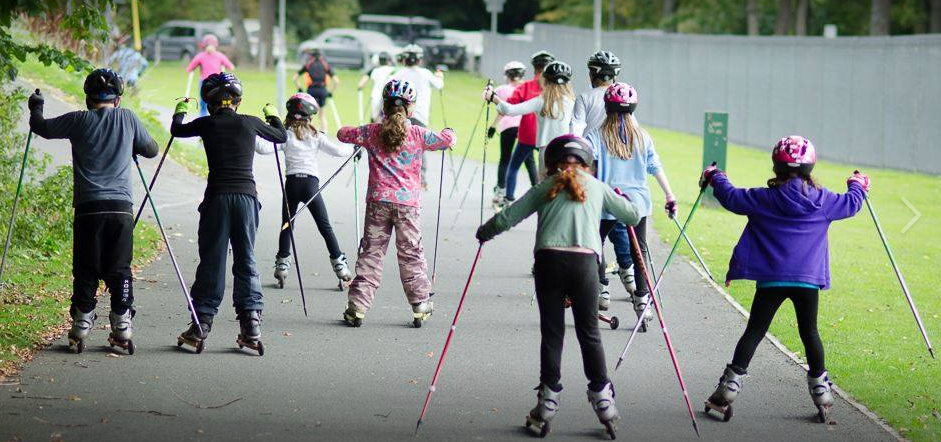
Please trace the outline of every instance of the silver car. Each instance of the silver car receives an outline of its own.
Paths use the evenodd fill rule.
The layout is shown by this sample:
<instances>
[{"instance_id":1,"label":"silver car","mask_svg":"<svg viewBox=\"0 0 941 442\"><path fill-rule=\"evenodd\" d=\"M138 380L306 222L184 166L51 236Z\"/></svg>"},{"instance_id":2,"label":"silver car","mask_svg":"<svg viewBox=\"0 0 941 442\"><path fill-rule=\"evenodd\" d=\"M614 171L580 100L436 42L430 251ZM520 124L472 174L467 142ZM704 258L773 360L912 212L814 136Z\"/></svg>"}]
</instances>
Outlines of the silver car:
<instances>
[{"instance_id":1,"label":"silver car","mask_svg":"<svg viewBox=\"0 0 941 442\"><path fill-rule=\"evenodd\" d=\"M184 20L173 20L165 23L152 33L143 39L142 45L143 49L143 55L150 60L188 60L200 51L199 45L206 34L214 34L219 40L219 50L232 57L234 40L228 23Z\"/></svg>"},{"instance_id":2,"label":"silver car","mask_svg":"<svg viewBox=\"0 0 941 442\"><path fill-rule=\"evenodd\" d=\"M342 68L362 68L370 64L373 59L381 52L387 52L393 57L401 51L388 36L379 32L346 28L329 28L313 39L302 42L298 47L298 58L301 63L305 63L314 49L319 50L332 66Z\"/></svg>"}]
</instances>

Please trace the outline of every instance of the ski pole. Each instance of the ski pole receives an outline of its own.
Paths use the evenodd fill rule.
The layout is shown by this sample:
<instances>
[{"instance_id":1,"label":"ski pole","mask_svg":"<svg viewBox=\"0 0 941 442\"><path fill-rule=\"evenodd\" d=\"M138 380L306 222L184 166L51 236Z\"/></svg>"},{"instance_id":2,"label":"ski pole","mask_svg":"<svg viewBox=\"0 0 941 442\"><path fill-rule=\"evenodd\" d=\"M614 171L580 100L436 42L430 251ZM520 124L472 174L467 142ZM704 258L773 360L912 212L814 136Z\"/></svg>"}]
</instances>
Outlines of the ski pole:
<instances>
[{"instance_id":1,"label":"ski pole","mask_svg":"<svg viewBox=\"0 0 941 442\"><path fill-rule=\"evenodd\" d=\"M675 216L670 216L670 218L673 222L677 228L682 234L682 236L710 280L716 282L712 274L706 264L704 260L688 236L683 230L681 226Z\"/></svg>"},{"instance_id":2,"label":"ski pole","mask_svg":"<svg viewBox=\"0 0 941 442\"><path fill-rule=\"evenodd\" d=\"M480 109L477 119L470 133L471 134L456 173L454 176L454 181L449 195L449 199L452 198L457 187L458 181L463 169L466 160L480 121L484 113L484 107L490 103L485 102Z\"/></svg>"},{"instance_id":3,"label":"ski pole","mask_svg":"<svg viewBox=\"0 0 941 442\"><path fill-rule=\"evenodd\" d=\"M359 160L354 158L353 170L354 192L354 203L355 215L354 219L355 237L356 242L358 243L360 239L359 214L359 191L358 166ZM360 127L364 124L363 107L363 96L362 89L358 89L358 123Z\"/></svg>"},{"instance_id":4,"label":"ski pole","mask_svg":"<svg viewBox=\"0 0 941 442\"><path fill-rule=\"evenodd\" d=\"M186 284L171 245L160 218L154 201L147 186L147 181L145 177L136 155L132 156L146 193L158 227L167 249L168 254L170 258L192 317L194 323L199 327L200 323L195 310L189 290Z\"/></svg>"},{"instance_id":5,"label":"ski pole","mask_svg":"<svg viewBox=\"0 0 941 442\"><path fill-rule=\"evenodd\" d=\"M169 151L175 138L171 135L155 171L148 186L148 190L152 191L155 185L156 180L168 156ZM134 226L136 226L149 199L149 191L140 205L134 220ZM182 98L185 102L189 102L190 98L188 96L189 89L187 89L187 95ZM189 76L192 77L192 71Z\"/></svg>"},{"instance_id":6,"label":"ski pole","mask_svg":"<svg viewBox=\"0 0 941 442\"><path fill-rule=\"evenodd\" d=\"M290 226L288 230L291 246L295 259L295 267L298 279L300 292L302 300L302 305L305 317L308 317L306 305L306 300L301 273L299 260L294 233L294 224L289 220ZM274 147L274 156L276 160L276 164L280 187L282 191L283 201L285 213L290 214L290 206L286 192L284 178L282 174L280 160L278 152L278 147L277 143L273 143Z\"/></svg>"},{"instance_id":7,"label":"ski pole","mask_svg":"<svg viewBox=\"0 0 941 442\"><path fill-rule=\"evenodd\" d=\"M194 71L190 71L188 74L185 92L184 97L189 97L190 95L192 82L194 75Z\"/></svg>"},{"instance_id":8,"label":"ski pole","mask_svg":"<svg viewBox=\"0 0 941 442\"><path fill-rule=\"evenodd\" d=\"M16 212L24 178L32 135L31 129L28 133L25 148L21 163L21 167L17 186L12 205L12 208L2 256L0 259L0 286L2 286L5 263L9 247L10 247ZM38 87L35 91L36 94L40 94Z\"/></svg>"},{"instance_id":9,"label":"ski pole","mask_svg":"<svg viewBox=\"0 0 941 442\"><path fill-rule=\"evenodd\" d=\"M864 192L864 198L869 212L875 225L890 262L892 265L904 295L908 303L920 332L922 335L932 359L936 358L934 351L919 313L902 274L898 266L893 253L887 241L886 237L869 198L868 193Z\"/></svg>"},{"instance_id":10,"label":"ski pole","mask_svg":"<svg viewBox=\"0 0 941 442\"><path fill-rule=\"evenodd\" d=\"M432 268L432 285L436 285L436 275L437 277L436 269L438 249L440 233L441 217L444 178L446 155L445 150L442 150L439 181L439 188L437 205L436 224Z\"/></svg>"},{"instance_id":11,"label":"ski pole","mask_svg":"<svg viewBox=\"0 0 941 442\"><path fill-rule=\"evenodd\" d=\"M486 173L487 151L490 138L485 136L484 139L482 164L481 185L480 217L480 225L484 224L484 212L485 190ZM489 105L491 101L487 101L485 122L490 122L490 107ZM492 81L488 80L487 86L488 88L492 86Z\"/></svg>"},{"instance_id":12,"label":"ski pole","mask_svg":"<svg viewBox=\"0 0 941 442\"><path fill-rule=\"evenodd\" d=\"M651 296L651 301L648 305L653 304L656 311L665 341L688 411L694 430L699 438L701 437L696 418L692 408L687 389L672 343L670 336L668 332L663 313L655 296ZM656 288L652 286L651 279L651 275L644 260L642 251L633 226L628 226L628 230L630 237L633 251L637 254L638 260L642 267L646 284L651 293L655 292ZM640 318L638 322L643 321Z\"/></svg>"},{"instance_id":13,"label":"ski pole","mask_svg":"<svg viewBox=\"0 0 941 442\"><path fill-rule=\"evenodd\" d=\"M339 167L309 199L296 210L294 214L290 217L288 221L283 224L281 230L289 229L291 221L292 223L296 217L328 186L345 167L351 161L360 153L363 147L358 145L353 154L344 161Z\"/></svg>"},{"instance_id":14,"label":"ski pole","mask_svg":"<svg viewBox=\"0 0 941 442\"><path fill-rule=\"evenodd\" d=\"M481 255L483 243L480 243L474 259L462 294L443 348L438 360L437 365L416 425L415 433L416 437L428 408L432 394L435 392L437 381L454 334L456 330L456 326L460 317L466 296Z\"/></svg>"},{"instance_id":15,"label":"ski pole","mask_svg":"<svg viewBox=\"0 0 941 442\"><path fill-rule=\"evenodd\" d=\"M699 193L681 230L680 234L676 239L665 261L651 293L651 297L655 298L663 279L663 275L670 263L678 248L679 244L700 204L707 186L701 188ZM638 317L638 320L633 329L628 341L620 355L615 370L621 366L628 350L643 323L643 317L651 306L649 302ZM629 232L633 232L633 226L628 226Z\"/></svg>"},{"instance_id":16,"label":"ski pole","mask_svg":"<svg viewBox=\"0 0 941 442\"><path fill-rule=\"evenodd\" d=\"M341 121L337 109L335 105L335 100L331 97L327 99L329 104L330 104L331 112L333 114L334 120L338 131L342 126Z\"/></svg>"},{"instance_id":17,"label":"ski pole","mask_svg":"<svg viewBox=\"0 0 941 442\"><path fill-rule=\"evenodd\" d=\"M443 88L438 90L439 92L439 99L443 124L445 128L449 127L446 116L445 107L444 101L445 101ZM447 155L449 162L449 167L452 177L454 177L456 172L454 168L453 151L452 149L447 149ZM442 159L445 159L445 154L446 153L442 152Z\"/></svg>"},{"instance_id":18,"label":"ski pole","mask_svg":"<svg viewBox=\"0 0 941 442\"><path fill-rule=\"evenodd\" d=\"M358 124L361 126L364 120L363 115L363 94L362 89L358 89L357 93L358 111L357 115L358 119Z\"/></svg>"}]
</instances>

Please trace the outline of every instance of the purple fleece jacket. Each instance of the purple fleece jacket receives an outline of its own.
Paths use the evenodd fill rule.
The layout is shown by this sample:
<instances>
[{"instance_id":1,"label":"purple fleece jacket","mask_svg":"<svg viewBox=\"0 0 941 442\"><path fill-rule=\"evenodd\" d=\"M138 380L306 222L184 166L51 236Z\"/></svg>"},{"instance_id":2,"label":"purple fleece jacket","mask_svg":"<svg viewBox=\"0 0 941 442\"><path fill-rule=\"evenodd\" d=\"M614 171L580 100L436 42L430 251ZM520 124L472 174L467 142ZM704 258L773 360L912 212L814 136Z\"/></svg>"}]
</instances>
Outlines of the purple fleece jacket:
<instances>
[{"instance_id":1,"label":"purple fleece jacket","mask_svg":"<svg viewBox=\"0 0 941 442\"><path fill-rule=\"evenodd\" d=\"M853 216L860 210L864 201L864 191L858 183L850 183L846 194L835 194L824 188L816 189L803 183L802 179L796 178L777 188L760 188L742 189L734 187L724 174L717 174L712 181L714 195L724 208L734 213L748 217L748 222L730 260L726 281L745 279L760 282L800 282L817 285L826 290L830 285L829 258L827 232L831 222Z\"/></svg>"}]
</instances>

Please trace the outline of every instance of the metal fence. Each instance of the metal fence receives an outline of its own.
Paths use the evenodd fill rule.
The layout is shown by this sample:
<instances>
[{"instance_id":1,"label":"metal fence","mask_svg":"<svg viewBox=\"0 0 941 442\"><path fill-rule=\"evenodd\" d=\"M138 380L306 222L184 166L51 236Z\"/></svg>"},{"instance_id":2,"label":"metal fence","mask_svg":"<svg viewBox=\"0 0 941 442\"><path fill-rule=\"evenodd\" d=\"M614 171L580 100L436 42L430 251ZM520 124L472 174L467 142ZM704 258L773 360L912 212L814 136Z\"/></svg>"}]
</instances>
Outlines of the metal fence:
<instances>
[{"instance_id":1,"label":"metal fence","mask_svg":"<svg viewBox=\"0 0 941 442\"><path fill-rule=\"evenodd\" d=\"M624 65L620 78L636 87L641 101L636 115L645 124L701 135L705 110L728 111L730 141L752 146L769 147L782 136L800 133L815 142L820 157L856 165L878 166L941 175L941 149L935 144L941 141L941 35L886 37L851 37L828 39L817 37L763 37L656 34L620 31L603 33L603 47L619 55ZM503 64L512 59L526 62L533 52L544 48L574 66L576 77L573 84L581 91L589 87L584 63L594 47L591 30L536 23L530 39L485 33L482 72L495 79L500 78Z\"/></svg>"}]
</instances>

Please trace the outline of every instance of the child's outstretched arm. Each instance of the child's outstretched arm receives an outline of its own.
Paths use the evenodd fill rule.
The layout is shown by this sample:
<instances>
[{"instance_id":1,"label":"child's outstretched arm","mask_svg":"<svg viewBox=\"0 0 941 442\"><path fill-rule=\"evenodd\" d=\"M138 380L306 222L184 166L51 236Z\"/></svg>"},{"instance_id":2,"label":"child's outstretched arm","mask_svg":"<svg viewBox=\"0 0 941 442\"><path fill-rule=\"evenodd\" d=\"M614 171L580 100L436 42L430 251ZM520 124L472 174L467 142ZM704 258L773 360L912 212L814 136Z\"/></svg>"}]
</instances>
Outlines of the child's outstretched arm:
<instances>
[{"instance_id":1,"label":"child's outstretched arm","mask_svg":"<svg viewBox=\"0 0 941 442\"><path fill-rule=\"evenodd\" d=\"M367 146L369 139L369 132L368 125L362 126L346 126L339 129L336 135L338 140L343 143L352 144L362 146Z\"/></svg>"},{"instance_id":2,"label":"child's outstretched arm","mask_svg":"<svg viewBox=\"0 0 941 442\"><path fill-rule=\"evenodd\" d=\"M496 108L499 113L510 116L519 116L539 112L544 105L544 99L540 96L528 100L517 104L511 104L507 101L503 101L496 98L497 104Z\"/></svg>"},{"instance_id":3,"label":"child's outstretched arm","mask_svg":"<svg viewBox=\"0 0 941 442\"><path fill-rule=\"evenodd\" d=\"M456 136L451 128L445 128L440 133L436 133L433 131L416 125L411 127L418 129L423 145L423 150L434 151L452 148L456 143Z\"/></svg>"},{"instance_id":4,"label":"child's outstretched arm","mask_svg":"<svg viewBox=\"0 0 941 442\"><path fill-rule=\"evenodd\" d=\"M136 155L140 155L146 158L152 158L156 157L159 151L159 147L138 117L129 111L127 111L133 122L133 153Z\"/></svg>"},{"instance_id":5,"label":"child's outstretched arm","mask_svg":"<svg viewBox=\"0 0 941 442\"><path fill-rule=\"evenodd\" d=\"M665 209L667 213L671 217L676 214L677 210L676 200L658 155L656 151L651 137L645 131L644 136L645 149L647 158L647 173L654 176L665 196Z\"/></svg>"},{"instance_id":6,"label":"child's outstretched arm","mask_svg":"<svg viewBox=\"0 0 941 442\"><path fill-rule=\"evenodd\" d=\"M354 148L351 144L334 142L325 134L318 134L317 140L320 144L320 150L321 150L330 155L336 157L348 157L354 153Z\"/></svg>"},{"instance_id":7,"label":"child's outstretched arm","mask_svg":"<svg viewBox=\"0 0 941 442\"><path fill-rule=\"evenodd\" d=\"M713 187L713 195L725 209L740 215L749 215L755 212L760 205L759 200L759 192L765 189L745 189L737 188L729 181L724 172L716 170L711 179L711 184Z\"/></svg>"},{"instance_id":8,"label":"child's outstretched arm","mask_svg":"<svg viewBox=\"0 0 941 442\"><path fill-rule=\"evenodd\" d=\"M285 143L287 140L287 133L280 118L278 117L277 110L272 104L267 103L262 110L265 117L266 124L256 117L252 117L248 119L253 125L257 135L271 142L278 143Z\"/></svg>"},{"instance_id":9,"label":"child's outstretched arm","mask_svg":"<svg viewBox=\"0 0 941 442\"><path fill-rule=\"evenodd\" d=\"M603 208L605 212L609 213L622 222L628 225L637 225L641 219L640 212L635 204L628 199L626 195L620 193L620 190L616 190L607 185L603 185L604 193Z\"/></svg>"},{"instance_id":10,"label":"child's outstretched arm","mask_svg":"<svg viewBox=\"0 0 941 442\"><path fill-rule=\"evenodd\" d=\"M479 241L484 242L489 241L499 234L504 232L521 222L537 211L546 201L547 194L554 181L547 179L531 189L514 203L493 217L478 228L476 236Z\"/></svg>"},{"instance_id":11,"label":"child's outstretched arm","mask_svg":"<svg viewBox=\"0 0 941 442\"><path fill-rule=\"evenodd\" d=\"M262 155L267 155L275 152L275 144L260 137L256 136L255 139L255 152Z\"/></svg>"},{"instance_id":12,"label":"child's outstretched arm","mask_svg":"<svg viewBox=\"0 0 941 442\"><path fill-rule=\"evenodd\" d=\"M827 213L828 219L834 221L852 217L861 210L863 203L870 186L870 180L867 175L857 172L847 179L847 192L843 194L833 194L828 202Z\"/></svg>"},{"instance_id":13,"label":"child's outstretched arm","mask_svg":"<svg viewBox=\"0 0 941 442\"><path fill-rule=\"evenodd\" d=\"M46 139L52 139L69 138L74 125L78 120L79 116L79 112L71 112L52 119L45 119L43 115L44 101L44 97L38 91L32 94L28 100L28 107L30 111L29 127L32 132Z\"/></svg>"}]
</instances>

